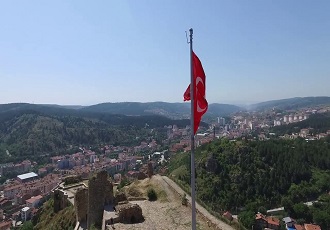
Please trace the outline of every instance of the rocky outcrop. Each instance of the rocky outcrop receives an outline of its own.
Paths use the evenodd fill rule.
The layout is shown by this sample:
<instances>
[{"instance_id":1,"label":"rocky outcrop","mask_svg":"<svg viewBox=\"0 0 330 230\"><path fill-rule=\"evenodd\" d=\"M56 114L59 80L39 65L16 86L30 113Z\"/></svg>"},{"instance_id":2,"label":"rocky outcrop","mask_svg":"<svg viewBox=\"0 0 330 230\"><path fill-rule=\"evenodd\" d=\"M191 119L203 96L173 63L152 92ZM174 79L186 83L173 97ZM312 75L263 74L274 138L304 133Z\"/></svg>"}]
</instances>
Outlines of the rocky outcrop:
<instances>
[{"instance_id":1,"label":"rocky outcrop","mask_svg":"<svg viewBox=\"0 0 330 230\"><path fill-rule=\"evenodd\" d=\"M148 177L145 173L141 172L139 172L137 176L138 181L139 180L142 180Z\"/></svg>"}]
</instances>

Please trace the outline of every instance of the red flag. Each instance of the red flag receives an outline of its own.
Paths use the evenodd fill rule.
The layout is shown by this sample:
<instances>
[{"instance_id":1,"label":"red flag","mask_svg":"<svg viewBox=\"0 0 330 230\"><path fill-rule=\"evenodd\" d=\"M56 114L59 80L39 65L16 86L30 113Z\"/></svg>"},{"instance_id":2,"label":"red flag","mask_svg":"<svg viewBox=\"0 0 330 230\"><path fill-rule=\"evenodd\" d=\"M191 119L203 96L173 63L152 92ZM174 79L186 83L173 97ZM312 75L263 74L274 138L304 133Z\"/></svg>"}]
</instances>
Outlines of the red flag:
<instances>
[{"instance_id":1,"label":"red flag","mask_svg":"<svg viewBox=\"0 0 330 230\"><path fill-rule=\"evenodd\" d=\"M205 112L207 111L208 107L208 103L206 99L205 98L205 74L201 63L199 59L194 52L192 52L193 58L193 76L194 98L194 133L195 135L197 131L202 117ZM190 84L184 94L184 101L187 101L191 99L190 96Z\"/></svg>"}]
</instances>

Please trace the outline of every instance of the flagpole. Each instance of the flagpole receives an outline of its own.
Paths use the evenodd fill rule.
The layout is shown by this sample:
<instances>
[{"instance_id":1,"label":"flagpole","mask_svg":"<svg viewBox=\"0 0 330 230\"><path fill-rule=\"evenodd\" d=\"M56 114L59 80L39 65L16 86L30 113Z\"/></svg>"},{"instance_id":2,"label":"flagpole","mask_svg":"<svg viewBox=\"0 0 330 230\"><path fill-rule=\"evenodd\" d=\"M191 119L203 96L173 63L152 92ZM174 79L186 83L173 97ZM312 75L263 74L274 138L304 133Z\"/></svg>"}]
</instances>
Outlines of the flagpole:
<instances>
[{"instance_id":1,"label":"flagpole","mask_svg":"<svg viewBox=\"0 0 330 230\"><path fill-rule=\"evenodd\" d=\"M194 94L194 86L193 63L193 54L192 56L193 48L193 41L192 43L193 37L193 29L191 28L189 29L190 35L190 70L191 80L190 87L191 107L191 199L192 219L192 230L196 230L196 214L195 193L195 163L194 154L195 146L194 125L194 99L195 101Z\"/></svg>"}]
</instances>

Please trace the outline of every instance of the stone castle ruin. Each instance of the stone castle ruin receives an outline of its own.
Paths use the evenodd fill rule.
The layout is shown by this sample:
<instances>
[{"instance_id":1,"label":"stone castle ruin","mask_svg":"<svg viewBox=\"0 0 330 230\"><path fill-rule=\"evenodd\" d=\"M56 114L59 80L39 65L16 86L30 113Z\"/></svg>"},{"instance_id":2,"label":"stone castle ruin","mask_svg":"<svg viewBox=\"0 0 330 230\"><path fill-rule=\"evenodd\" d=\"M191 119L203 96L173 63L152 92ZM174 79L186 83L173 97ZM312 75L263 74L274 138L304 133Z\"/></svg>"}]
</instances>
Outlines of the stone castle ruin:
<instances>
[{"instance_id":1,"label":"stone castle ruin","mask_svg":"<svg viewBox=\"0 0 330 230\"><path fill-rule=\"evenodd\" d=\"M144 218L142 214L142 210L140 206L136 204L126 203L124 204L118 204L116 207L116 209L118 213L118 222L125 223L131 223L131 224L140 222L144 220Z\"/></svg>"},{"instance_id":2,"label":"stone castle ruin","mask_svg":"<svg viewBox=\"0 0 330 230\"><path fill-rule=\"evenodd\" d=\"M125 223L136 223L144 220L141 207L136 204L128 203L127 198L125 194L119 193L117 197L114 197L113 188L113 184L106 171L100 171L90 178L88 182L88 188L80 185L76 190L74 197L74 204L77 222L87 227L88 230L93 225L98 228L105 229L105 225L111 222L116 223L120 222ZM68 197L65 190L54 190L54 210L59 211L61 210L69 205Z\"/></svg>"},{"instance_id":3,"label":"stone castle ruin","mask_svg":"<svg viewBox=\"0 0 330 230\"><path fill-rule=\"evenodd\" d=\"M62 210L68 206L69 205L68 196L63 190L54 190L53 194L54 202L54 213L56 213Z\"/></svg>"}]
</instances>

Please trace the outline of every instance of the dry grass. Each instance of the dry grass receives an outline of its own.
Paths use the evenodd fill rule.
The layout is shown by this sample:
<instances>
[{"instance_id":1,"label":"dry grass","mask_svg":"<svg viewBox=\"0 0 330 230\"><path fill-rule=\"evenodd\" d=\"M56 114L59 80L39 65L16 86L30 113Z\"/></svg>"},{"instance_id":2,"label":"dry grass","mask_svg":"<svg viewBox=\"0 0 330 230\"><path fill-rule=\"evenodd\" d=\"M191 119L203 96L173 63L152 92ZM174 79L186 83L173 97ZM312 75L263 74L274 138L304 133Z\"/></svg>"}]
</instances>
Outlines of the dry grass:
<instances>
[{"instance_id":1,"label":"dry grass","mask_svg":"<svg viewBox=\"0 0 330 230\"><path fill-rule=\"evenodd\" d=\"M147 191L152 188L156 191L158 199L158 201L163 202L168 202L167 195L159 181L153 178L147 178L143 180L138 180L129 185L124 187L124 190L128 198L129 197L140 197L147 198Z\"/></svg>"}]
</instances>

